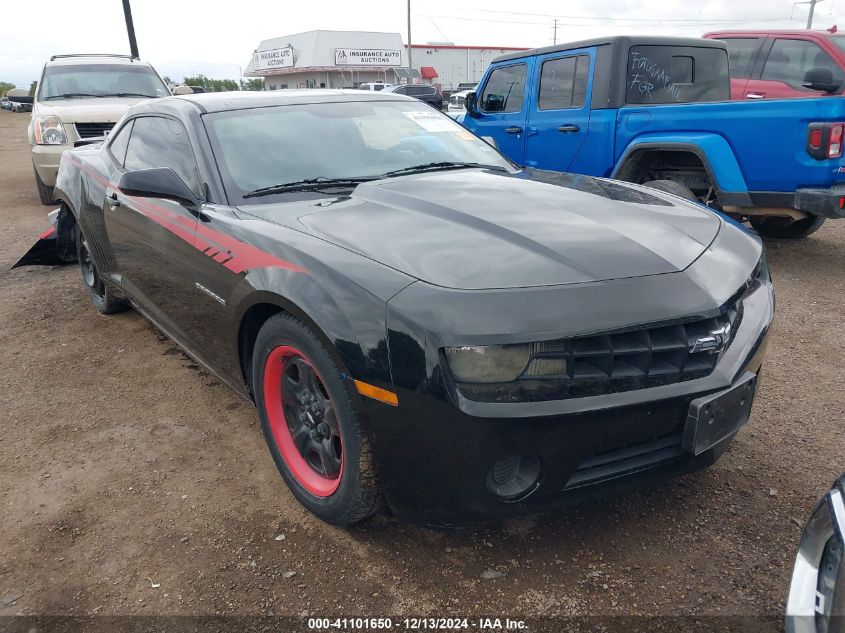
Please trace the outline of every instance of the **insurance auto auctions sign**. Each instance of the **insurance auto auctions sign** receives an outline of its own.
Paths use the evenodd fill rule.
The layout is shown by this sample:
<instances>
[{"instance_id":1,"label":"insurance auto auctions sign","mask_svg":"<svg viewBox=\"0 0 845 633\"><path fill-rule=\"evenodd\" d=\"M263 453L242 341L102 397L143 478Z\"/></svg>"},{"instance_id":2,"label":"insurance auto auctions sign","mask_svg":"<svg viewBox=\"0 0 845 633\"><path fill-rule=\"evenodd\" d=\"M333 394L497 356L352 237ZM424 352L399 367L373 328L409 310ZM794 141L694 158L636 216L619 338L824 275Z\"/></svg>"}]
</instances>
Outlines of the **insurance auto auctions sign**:
<instances>
[{"instance_id":1,"label":"insurance auto auctions sign","mask_svg":"<svg viewBox=\"0 0 845 633\"><path fill-rule=\"evenodd\" d=\"M255 70L259 71L277 68L291 67L294 65L293 52L293 48L289 45L288 47L255 52L253 65Z\"/></svg>"},{"instance_id":2,"label":"insurance auto auctions sign","mask_svg":"<svg viewBox=\"0 0 845 633\"><path fill-rule=\"evenodd\" d=\"M401 54L399 50L391 49L356 49L343 48L339 49L335 49L335 65L374 66L401 66Z\"/></svg>"}]
</instances>

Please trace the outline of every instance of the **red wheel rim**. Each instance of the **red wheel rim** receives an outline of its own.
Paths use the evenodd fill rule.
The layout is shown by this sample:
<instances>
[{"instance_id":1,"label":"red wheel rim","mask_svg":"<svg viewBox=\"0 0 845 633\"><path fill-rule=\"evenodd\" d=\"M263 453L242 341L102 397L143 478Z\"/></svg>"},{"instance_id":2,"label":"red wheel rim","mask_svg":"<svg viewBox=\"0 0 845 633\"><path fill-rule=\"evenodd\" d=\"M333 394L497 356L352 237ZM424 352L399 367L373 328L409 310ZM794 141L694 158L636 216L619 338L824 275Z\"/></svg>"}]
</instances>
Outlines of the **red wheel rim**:
<instances>
[{"instance_id":1,"label":"red wheel rim","mask_svg":"<svg viewBox=\"0 0 845 633\"><path fill-rule=\"evenodd\" d=\"M263 387L264 404L273 438L282 458L295 479L310 493L319 497L328 497L336 491L340 483L343 470L343 453L337 413L322 378L304 354L292 346L279 346L271 351L264 366Z\"/></svg>"}]
</instances>

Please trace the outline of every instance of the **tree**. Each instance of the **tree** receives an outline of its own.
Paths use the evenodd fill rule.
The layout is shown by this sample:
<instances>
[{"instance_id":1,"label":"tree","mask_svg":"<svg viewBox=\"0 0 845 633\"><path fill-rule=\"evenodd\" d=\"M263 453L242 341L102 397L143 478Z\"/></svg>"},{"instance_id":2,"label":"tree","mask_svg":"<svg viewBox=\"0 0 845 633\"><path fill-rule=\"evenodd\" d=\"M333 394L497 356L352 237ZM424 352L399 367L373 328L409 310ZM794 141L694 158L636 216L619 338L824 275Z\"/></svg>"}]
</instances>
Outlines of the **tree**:
<instances>
[{"instance_id":1,"label":"tree","mask_svg":"<svg viewBox=\"0 0 845 633\"><path fill-rule=\"evenodd\" d=\"M0 81L0 94L3 94L16 87L15 84L10 83L8 82Z\"/></svg>"},{"instance_id":2,"label":"tree","mask_svg":"<svg viewBox=\"0 0 845 633\"><path fill-rule=\"evenodd\" d=\"M264 89L263 78L251 78L249 79L242 80L241 85L241 90L254 91L261 91Z\"/></svg>"},{"instance_id":3,"label":"tree","mask_svg":"<svg viewBox=\"0 0 845 633\"><path fill-rule=\"evenodd\" d=\"M29 93L30 96L34 96L37 86L38 82L36 81L32 81L30 86Z\"/></svg>"},{"instance_id":4,"label":"tree","mask_svg":"<svg viewBox=\"0 0 845 633\"><path fill-rule=\"evenodd\" d=\"M186 76L183 80L184 84L191 86L200 86L211 92L234 91L239 90L239 85L235 80L229 79L212 79L200 74L195 76Z\"/></svg>"}]
</instances>

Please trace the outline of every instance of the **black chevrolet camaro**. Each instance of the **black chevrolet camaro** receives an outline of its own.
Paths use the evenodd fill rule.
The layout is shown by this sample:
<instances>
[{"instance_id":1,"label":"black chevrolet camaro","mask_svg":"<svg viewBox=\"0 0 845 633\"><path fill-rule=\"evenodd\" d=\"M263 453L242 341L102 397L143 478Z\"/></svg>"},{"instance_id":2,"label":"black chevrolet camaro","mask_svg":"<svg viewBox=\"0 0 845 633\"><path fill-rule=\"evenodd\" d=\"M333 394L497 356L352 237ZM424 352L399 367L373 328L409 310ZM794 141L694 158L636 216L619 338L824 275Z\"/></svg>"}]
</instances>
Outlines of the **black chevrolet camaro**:
<instances>
[{"instance_id":1,"label":"black chevrolet camaro","mask_svg":"<svg viewBox=\"0 0 845 633\"><path fill-rule=\"evenodd\" d=\"M74 245L87 290L99 312L113 313L132 305L211 371L257 405L263 432L282 477L298 500L322 520L344 525L361 520L385 504L397 515L427 525L449 526L551 508L601 492L658 480L713 464L748 419L774 308L773 292L760 239L716 212L660 191L614 181L516 168L491 147L453 121L408 97L392 94L312 90L194 95L151 100L134 106L102 144L76 148L63 154L55 193L63 203L58 222L60 249Z\"/></svg>"}]
</instances>

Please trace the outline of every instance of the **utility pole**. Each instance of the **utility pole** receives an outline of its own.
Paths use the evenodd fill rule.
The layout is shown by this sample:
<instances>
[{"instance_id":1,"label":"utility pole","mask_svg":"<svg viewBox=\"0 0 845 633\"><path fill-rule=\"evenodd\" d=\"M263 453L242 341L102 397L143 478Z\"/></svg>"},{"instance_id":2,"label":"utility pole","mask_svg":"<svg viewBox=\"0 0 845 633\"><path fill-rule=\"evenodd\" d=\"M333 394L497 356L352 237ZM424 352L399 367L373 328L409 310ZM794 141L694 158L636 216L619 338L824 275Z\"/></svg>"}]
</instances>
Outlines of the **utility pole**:
<instances>
[{"instance_id":1,"label":"utility pole","mask_svg":"<svg viewBox=\"0 0 845 633\"><path fill-rule=\"evenodd\" d=\"M139 54L138 50L130 4L130 0L122 0L123 7L127 31L129 40L130 50L132 57L139 58Z\"/></svg>"},{"instance_id":2,"label":"utility pole","mask_svg":"<svg viewBox=\"0 0 845 633\"><path fill-rule=\"evenodd\" d=\"M407 0L407 28L408 50L408 67L409 71L413 69L412 56L411 33L411 0ZM409 75L408 83L411 83Z\"/></svg>"},{"instance_id":3,"label":"utility pole","mask_svg":"<svg viewBox=\"0 0 845 633\"><path fill-rule=\"evenodd\" d=\"M812 25L814 16L815 5L819 2L821 2L824 0L806 0L808 1L796 2L794 4L810 4L808 19L806 29L812 29Z\"/></svg>"},{"instance_id":4,"label":"utility pole","mask_svg":"<svg viewBox=\"0 0 845 633\"><path fill-rule=\"evenodd\" d=\"M553 45L556 45L556 41L557 27L558 19L554 19L554 30L553 41Z\"/></svg>"}]
</instances>

